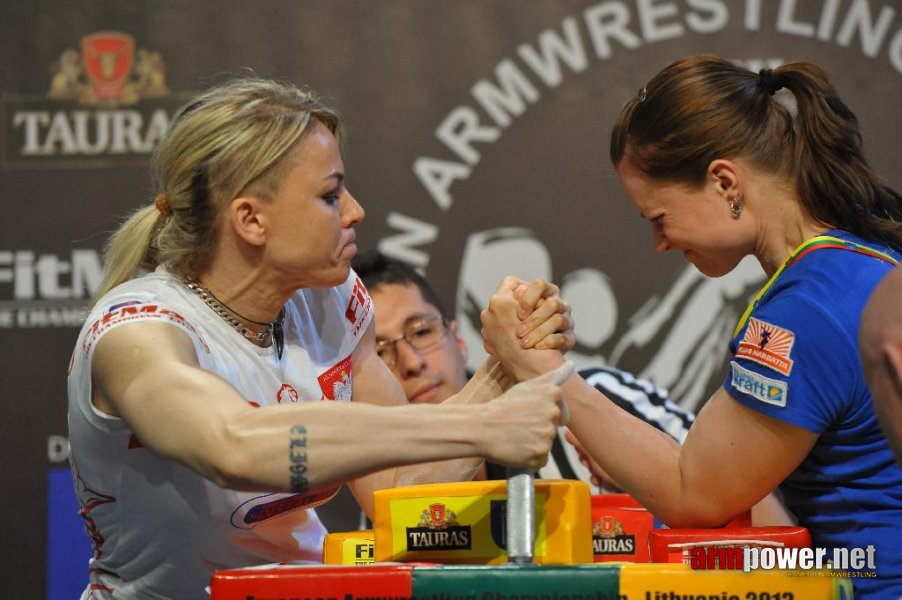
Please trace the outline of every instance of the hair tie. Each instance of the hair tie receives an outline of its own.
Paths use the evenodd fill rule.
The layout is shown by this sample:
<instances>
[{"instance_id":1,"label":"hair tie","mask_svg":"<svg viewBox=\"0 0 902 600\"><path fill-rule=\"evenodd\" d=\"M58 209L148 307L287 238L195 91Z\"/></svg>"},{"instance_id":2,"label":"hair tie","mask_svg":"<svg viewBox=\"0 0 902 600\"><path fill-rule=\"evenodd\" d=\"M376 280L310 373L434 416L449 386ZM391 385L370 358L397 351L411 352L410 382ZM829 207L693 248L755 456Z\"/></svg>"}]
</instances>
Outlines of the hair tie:
<instances>
[{"instance_id":1,"label":"hair tie","mask_svg":"<svg viewBox=\"0 0 902 600\"><path fill-rule=\"evenodd\" d=\"M761 69L758 73L760 85L772 96L779 90L784 87L778 81L778 76L774 74L773 70L768 68L769 69Z\"/></svg>"},{"instance_id":2,"label":"hair tie","mask_svg":"<svg viewBox=\"0 0 902 600\"><path fill-rule=\"evenodd\" d=\"M154 203L157 209L162 215L167 216L171 214L172 210L167 197L165 194L161 193L162 194L157 195L154 201Z\"/></svg>"},{"instance_id":3,"label":"hair tie","mask_svg":"<svg viewBox=\"0 0 902 600\"><path fill-rule=\"evenodd\" d=\"M641 103L645 101L647 97L647 90L646 86L643 86L639 91L638 96L637 94L638 102Z\"/></svg>"}]
</instances>

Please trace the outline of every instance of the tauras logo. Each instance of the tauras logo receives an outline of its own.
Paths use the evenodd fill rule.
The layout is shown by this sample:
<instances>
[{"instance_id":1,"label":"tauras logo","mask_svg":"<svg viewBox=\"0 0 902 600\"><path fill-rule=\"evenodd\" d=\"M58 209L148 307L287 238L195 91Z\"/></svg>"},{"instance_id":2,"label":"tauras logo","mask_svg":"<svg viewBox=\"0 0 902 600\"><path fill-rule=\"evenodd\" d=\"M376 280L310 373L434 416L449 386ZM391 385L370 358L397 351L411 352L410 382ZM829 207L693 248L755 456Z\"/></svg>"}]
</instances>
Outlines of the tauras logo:
<instances>
[{"instance_id":1,"label":"tauras logo","mask_svg":"<svg viewBox=\"0 0 902 600\"><path fill-rule=\"evenodd\" d=\"M416 527L410 527L406 529L408 551L429 551L471 549L471 527L458 524L456 514L450 510L442 503L434 503L422 511L421 518Z\"/></svg>"},{"instance_id":2,"label":"tauras logo","mask_svg":"<svg viewBox=\"0 0 902 600\"><path fill-rule=\"evenodd\" d=\"M609 538L593 537L593 553L597 555L618 554L631 554L635 553L635 536L627 535L622 535Z\"/></svg>"},{"instance_id":3,"label":"tauras logo","mask_svg":"<svg viewBox=\"0 0 902 600\"><path fill-rule=\"evenodd\" d=\"M634 554L636 549L635 542L635 536L626 534L620 521L609 515L604 515L593 525L593 553L597 555L618 554Z\"/></svg>"},{"instance_id":4,"label":"tauras logo","mask_svg":"<svg viewBox=\"0 0 902 600\"><path fill-rule=\"evenodd\" d=\"M3 161L5 167L88 166L105 166L126 161L141 161L149 155L168 129L172 113L185 99L170 94L166 84L164 60L159 52L136 47L134 37L124 32L107 31L87 35L82 38L79 51L71 48L64 49L52 69L53 73L46 98L10 97L3 101L5 135Z\"/></svg>"},{"instance_id":5,"label":"tauras logo","mask_svg":"<svg viewBox=\"0 0 902 600\"><path fill-rule=\"evenodd\" d=\"M432 530L420 528L407 528L407 544L408 550L455 550L471 548L471 532L469 526L453 526L443 530Z\"/></svg>"}]
</instances>

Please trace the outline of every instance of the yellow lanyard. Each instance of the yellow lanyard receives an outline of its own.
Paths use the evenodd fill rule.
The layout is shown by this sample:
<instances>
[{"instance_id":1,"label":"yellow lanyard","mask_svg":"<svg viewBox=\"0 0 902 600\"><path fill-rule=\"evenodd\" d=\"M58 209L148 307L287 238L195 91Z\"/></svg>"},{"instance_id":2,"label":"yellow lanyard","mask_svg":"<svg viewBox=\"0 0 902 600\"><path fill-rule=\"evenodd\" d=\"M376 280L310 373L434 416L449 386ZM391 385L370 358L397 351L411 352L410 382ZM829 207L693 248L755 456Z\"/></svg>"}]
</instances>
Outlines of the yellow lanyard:
<instances>
[{"instance_id":1,"label":"yellow lanyard","mask_svg":"<svg viewBox=\"0 0 902 600\"><path fill-rule=\"evenodd\" d=\"M774 274L758 292L741 317L733 333L733 338L741 331L753 311L757 306L761 299L774 284L783 272L787 268L812 251L829 248L847 250L875 257L894 265L898 264L898 261L888 254L850 241L830 236L822 235L807 240L794 249L790 255L783 263Z\"/></svg>"}]
</instances>

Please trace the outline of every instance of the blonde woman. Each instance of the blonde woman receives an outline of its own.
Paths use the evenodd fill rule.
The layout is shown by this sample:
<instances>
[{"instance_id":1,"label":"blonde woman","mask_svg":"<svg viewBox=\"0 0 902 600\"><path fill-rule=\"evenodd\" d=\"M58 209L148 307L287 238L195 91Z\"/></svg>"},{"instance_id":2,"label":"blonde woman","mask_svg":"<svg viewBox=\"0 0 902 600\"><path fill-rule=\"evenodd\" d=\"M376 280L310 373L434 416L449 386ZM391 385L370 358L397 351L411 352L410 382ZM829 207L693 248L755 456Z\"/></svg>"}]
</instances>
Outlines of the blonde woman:
<instances>
[{"instance_id":1,"label":"blonde woman","mask_svg":"<svg viewBox=\"0 0 902 600\"><path fill-rule=\"evenodd\" d=\"M556 372L501 392L507 383L497 367L484 366L471 384L441 406L407 406L402 390L375 351L371 298L348 265L356 252L355 229L365 212L347 189L339 142L343 125L336 113L293 86L258 80L239 80L206 92L180 111L154 159L161 194L128 219L114 236L107 252L108 276L96 296L74 352L69 377L69 417L72 469L82 514L93 543L89 585L82 598L203 598L213 570L279 561L319 561L324 530L312 508L330 499L345 481L370 515L374 490L401 484L471 478L486 458L509 465L534 468L545 462L561 412ZM539 331L561 346L573 343L568 307L557 299L555 287L535 281L528 293L548 299L534 316Z\"/></svg>"}]
</instances>

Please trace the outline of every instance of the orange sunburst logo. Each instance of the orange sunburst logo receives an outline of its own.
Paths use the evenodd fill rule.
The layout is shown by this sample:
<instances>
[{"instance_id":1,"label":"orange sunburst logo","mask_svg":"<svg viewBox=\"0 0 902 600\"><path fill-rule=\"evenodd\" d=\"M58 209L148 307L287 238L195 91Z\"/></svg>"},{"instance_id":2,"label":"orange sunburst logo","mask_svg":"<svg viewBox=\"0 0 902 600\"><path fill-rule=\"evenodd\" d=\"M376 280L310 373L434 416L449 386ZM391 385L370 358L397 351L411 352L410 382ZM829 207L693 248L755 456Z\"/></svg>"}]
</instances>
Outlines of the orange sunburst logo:
<instances>
[{"instance_id":1,"label":"orange sunburst logo","mask_svg":"<svg viewBox=\"0 0 902 600\"><path fill-rule=\"evenodd\" d=\"M736 357L748 359L785 375L789 375L794 361L789 357L796 337L792 331L773 325L755 318L751 318L745 333L737 348Z\"/></svg>"}]
</instances>

